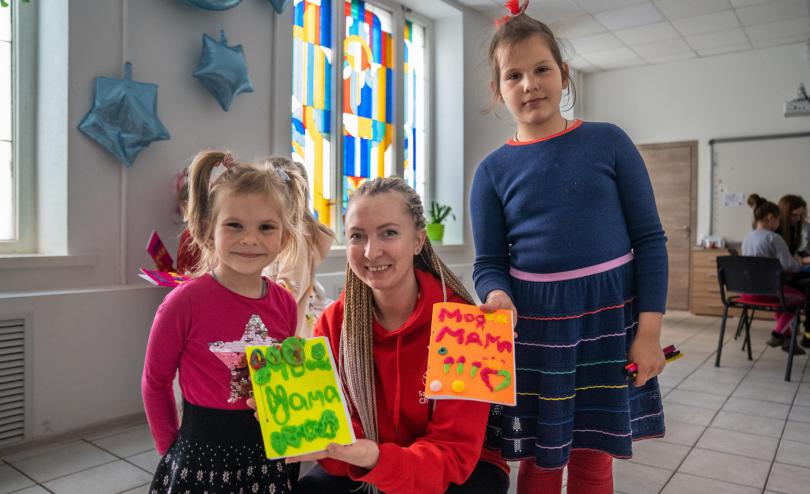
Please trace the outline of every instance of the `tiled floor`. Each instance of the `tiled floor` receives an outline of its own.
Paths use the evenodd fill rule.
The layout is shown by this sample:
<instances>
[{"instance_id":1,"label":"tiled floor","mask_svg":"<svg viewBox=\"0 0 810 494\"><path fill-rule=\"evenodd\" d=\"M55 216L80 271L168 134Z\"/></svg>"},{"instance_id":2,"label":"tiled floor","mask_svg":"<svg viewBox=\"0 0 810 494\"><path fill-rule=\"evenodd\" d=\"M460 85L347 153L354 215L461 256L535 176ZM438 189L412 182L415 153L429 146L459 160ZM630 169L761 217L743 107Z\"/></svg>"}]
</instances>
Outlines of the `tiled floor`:
<instances>
[{"instance_id":1,"label":"tiled floor","mask_svg":"<svg viewBox=\"0 0 810 494\"><path fill-rule=\"evenodd\" d=\"M731 340L736 321L731 321L720 369L713 366L720 319L672 312L665 317L663 343L677 345L686 356L668 366L661 378L668 432L664 439L636 442L634 460L614 462L616 491L626 494L647 493L688 494L803 493L810 493L810 373L807 356L795 358L792 383L783 382L786 353L765 346L771 323L757 320L752 329L754 360L749 362L740 350L741 342ZM147 427L143 425L87 437L81 440L22 451L5 457L0 464L0 494L68 493L73 494L113 493L145 493L158 460Z\"/></svg>"},{"instance_id":2,"label":"tiled floor","mask_svg":"<svg viewBox=\"0 0 810 494\"><path fill-rule=\"evenodd\" d=\"M27 450L6 456L0 466L0 493L36 494L49 492L71 494L146 493L158 459L147 427L143 425L86 437L80 440Z\"/></svg>"}]
</instances>

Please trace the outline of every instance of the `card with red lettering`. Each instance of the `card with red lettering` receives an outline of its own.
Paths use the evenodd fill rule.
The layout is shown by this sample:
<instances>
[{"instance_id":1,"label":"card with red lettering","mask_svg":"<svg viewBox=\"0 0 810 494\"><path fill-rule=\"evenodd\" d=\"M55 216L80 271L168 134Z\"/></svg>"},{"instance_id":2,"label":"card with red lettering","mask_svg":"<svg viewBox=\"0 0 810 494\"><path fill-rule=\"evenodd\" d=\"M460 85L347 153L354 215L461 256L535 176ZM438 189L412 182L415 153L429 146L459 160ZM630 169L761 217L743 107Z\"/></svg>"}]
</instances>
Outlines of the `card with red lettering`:
<instances>
[{"instance_id":1,"label":"card with red lettering","mask_svg":"<svg viewBox=\"0 0 810 494\"><path fill-rule=\"evenodd\" d=\"M148 253L155 263L157 271L168 272L174 272L173 259L155 230L153 230L150 235L146 249Z\"/></svg>"},{"instance_id":2,"label":"card with red lettering","mask_svg":"<svg viewBox=\"0 0 810 494\"><path fill-rule=\"evenodd\" d=\"M484 313L477 306L457 303L436 303L433 308L425 395L430 399L458 399L488 402L513 406L516 402L514 344L512 313L508 310L501 310L491 313Z\"/></svg>"}]
</instances>

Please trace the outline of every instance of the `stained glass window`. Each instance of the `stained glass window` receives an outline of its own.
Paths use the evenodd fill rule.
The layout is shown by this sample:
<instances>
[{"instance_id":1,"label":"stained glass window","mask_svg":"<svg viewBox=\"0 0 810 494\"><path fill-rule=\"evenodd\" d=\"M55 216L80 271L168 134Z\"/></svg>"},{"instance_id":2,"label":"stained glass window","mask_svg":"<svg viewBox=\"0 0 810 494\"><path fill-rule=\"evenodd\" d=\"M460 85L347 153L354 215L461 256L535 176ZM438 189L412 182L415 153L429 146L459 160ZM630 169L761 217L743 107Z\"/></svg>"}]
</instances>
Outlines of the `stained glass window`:
<instances>
[{"instance_id":1,"label":"stained glass window","mask_svg":"<svg viewBox=\"0 0 810 494\"><path fill-rule=\"evenodd\" d=\"M343 101L343 200L345 205L350 194L367 179L394 174L393 145L393 86L394 76L392 36L393 17L390 12L361 0L345 0L344 7L346 22L342 73Z\"/></svg>"},{"instance_id":2,"label":"stained glass window","mask_svg":"<svg viewBox=\"0 0 810 494\"><path fill-rule=\"evenodd\" d=\"M404 112L404 178L420 195L425 201L426 175L426 114L425 47L425 27L406 19L404 30L404 93L405 97Z\"/></svg>"},{"instance_id":3,"label":"stained glass window","mask_svg":"<svg viewBox=\"0 0 810 494\"><path fill-rule=\"evenodd\" d=\"M426 28L408 18L397 9L395 13L367 0L293 0L292 158L306 165L309 176L313 207L320 221L336 229L335 223L353 191L366 180L381 176L391 176L404 169L404 178L425 199L427 184L427 123ZM398 71L403 77L402 91L394 91ZM403 154L398 154L395 142L402 138ZM339 26L340 33L333 33L333 26ZM397 94L404 95L403 101L397 100Z\"/></svg>"},{"instance_id":4,"label":"stained glass window","mask_svg":"<svg viewBox=\"0 0 810 494\"><path fill-rule=\"evenodd\" d=\"M307 168L313 208L319 221L333 228L333 215L331 147L332 143L331 120L332 99L331 90L333 56L332 41L332 15L331 0L294 0L293 12L292 103L292 158L304 164Z\"/></svg>"}]
</instances>

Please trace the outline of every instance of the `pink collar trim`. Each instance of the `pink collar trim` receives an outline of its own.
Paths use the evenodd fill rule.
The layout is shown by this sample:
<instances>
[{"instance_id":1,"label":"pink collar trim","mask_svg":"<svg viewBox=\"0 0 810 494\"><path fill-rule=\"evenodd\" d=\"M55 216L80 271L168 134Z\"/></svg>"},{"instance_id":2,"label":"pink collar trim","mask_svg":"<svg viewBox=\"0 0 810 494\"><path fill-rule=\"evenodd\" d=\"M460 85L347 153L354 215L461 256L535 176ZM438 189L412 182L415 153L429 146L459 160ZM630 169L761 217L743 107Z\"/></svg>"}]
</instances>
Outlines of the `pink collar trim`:
<instances>
[{"instance_id":1,"label":"pink collar trim","mask_svg":"<svg viewBox=\"0 0 810 494\"><path fill-rule=\"evenodd\" d=\"M508 145L515 146L519 146L533 144L539 142L549 140L561 136L570 132L581 126L582 122L583 123L581 119L575 119L575 121L564 130L554 134L536 139L528 141L515 141L514 139L510 139L505 143Z\"/></svg>"}]
</instances>

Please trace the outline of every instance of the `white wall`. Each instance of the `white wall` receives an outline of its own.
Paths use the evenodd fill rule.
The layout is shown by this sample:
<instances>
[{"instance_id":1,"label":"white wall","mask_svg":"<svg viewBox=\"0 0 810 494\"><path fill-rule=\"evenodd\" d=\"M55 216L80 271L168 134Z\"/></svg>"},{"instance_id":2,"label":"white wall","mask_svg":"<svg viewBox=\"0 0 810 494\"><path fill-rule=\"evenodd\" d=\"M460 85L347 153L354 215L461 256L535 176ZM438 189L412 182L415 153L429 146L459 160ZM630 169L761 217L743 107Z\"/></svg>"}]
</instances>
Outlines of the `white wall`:
<instances>
[{"instance_id":1,"label":"white wall","mask_svg":"<svg viewBox=\"0 0 810 494\"><path fill-rule=\"evenodd\" d=\"M72 257L54 262L0 259L0 318L25 316L29 357L26 379L29 439L37 439L142 412L139 388L145 345L153 314L167 290L147 286L136 276L137 268L151 264L144 250L148 233L156 228L173 252L179 227L172 219L175 204L172 178L200 148L229 148L243 158L289 153L290 55L291 12L277 18L269 1L250 0L222 13L199 10L175 0L86 0L70 3L69 11L52 9L54 0L42 0L39 6L52 14L48 22L57 23L59 11L67 24L68 79L48 94L49 98L64 99L62 113L52 120L47 110L41 117L39 155L49 161L41 165L65 172L67 200L67 250ZM171 134L171 140L156 142L142 152L122 182L122 165L75 128L91 105L94 76L121 76L125 45L135 80L158 84L158 115ZM449 90L463 95L464 114L449 115L448 123L457 129L455 146L464 153L438 165L460 187L454 196L465 205L472 173L480 159L509 136L508 122L479 114L486 101L486 74L482 72L480 48L492 30L491 19L459 6L463 39L451 40L440 49L459 54L457 68L462 75ZM227 114L191 75L199 60L202 33L216 36L223 26L231 44L243 43L256 92L237 96ZM345 253L337 247L322 266L322 280L332 294L341 287L345 264ZM446 247L441 255L470 283L472 247ZM466 219L463 238L470 239L469 225ZM65 142L48 153L48 143ZM125 183L126 201L121 200L121 183ZM122 21L124 3L128 6L126 23Z\"/></svg>"},{"instance_id":2,"label":"white wall","mask_svg":"<svg viewBox=\"0 0 810 494\"><path fill-rule=\"evenodd\" d=\"M26 436L30 439L83 427L91 424L129 417L143 411L140 393L140 377L151 318L165 291L143 285L139 287L126 286L24 294L0 294L0 318L23 318L26 322Z\"/></svg>"},{"instance_id":3,"label":"white wall","mask_svg":"<svg viewBox=\"0 0 810 494\"><path fill-rule=\"evenodd\" d=\"M465 66L464 77L464 130L465 140L464 144L465 164L464 198L468 198L475 170L479 162L495 149L504 144L514 132L514 123L502 105L497 113L484 113L492 97L490 86L491 74L487 58L488 45L494 29L494 21L490 16L470 15L464 17L464 62ZM472 234L468 219L465 235L466 242L472 245ZM465 217L469 219L468 201Z\"/></svg>"},{"instance_id":4,"label":"white wall","mask_svg":"<svg viewBox=\"0 0 810 494\"><path fill-rule=\"evenodd\" d=\"M87 0L58 6L50 0L39 5L44 18L40 29L48 33L60 19L69 25L64 44L41 47L41 61L56 48L68 55L65 84L46 75L40 79L41 94L62 111L49 113L46 104L41 107L39 153L45 182L57 185L60 169L66 172L62 190L43 189L39 203L67 194L67 211L62 204L61 212L67 219L67 253L84 258L74 266L70 257L52 267L34 261L0 262L0 318L26 316L28 361L26 379L29 440L142 413L139 385L146 341L155 309L167 291L150 287L136 276L137 268L152 264L144 250L148 232L157 229L172 251L176 249L178 226L173 220L174 200L173 177L199 149L228 147L248 160L271 152L271 71L274 12L269 2L249 1L226 13L206 12L177 1L148 0L128 1ZM76 129L78 123L91 106L95 75L121 77L125 44L135 80L158 84L158 115L171 134L170 141L156 142L141 153L126 177L126 201L121 201L122 165ZM191 74L199 61L202 33L218 36L219 28L224 28L231 44L243 43L255 92L238 96L227 114ZM49 247L60 243L49 230L43 238ZM123 4L127 3L126 40L122 36ZM127 238L122 258L121 238Z\"/></svg>"},{"instance_id":5,"label":"white wall","mask_svg":"<svg viewBox=\"0 0 810 494\"><path fill-rule=\"evenodd\" d=\"M810 131L810 117L783 118L783 102L794 98L799 82L810 83L810 64L804 57L804 46L800 44L790 45L666 64L633 68L585 75L583 117L588 120L613 122L622 127L638 144L693 140L699 141L698 220L698 239L708 233L710 214L710 161L708 140L716 138ZM779 156L773 156L773 166L778 166Z\"/></svg>"}]
</instances>

